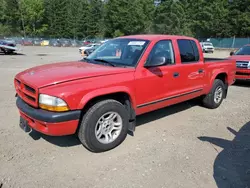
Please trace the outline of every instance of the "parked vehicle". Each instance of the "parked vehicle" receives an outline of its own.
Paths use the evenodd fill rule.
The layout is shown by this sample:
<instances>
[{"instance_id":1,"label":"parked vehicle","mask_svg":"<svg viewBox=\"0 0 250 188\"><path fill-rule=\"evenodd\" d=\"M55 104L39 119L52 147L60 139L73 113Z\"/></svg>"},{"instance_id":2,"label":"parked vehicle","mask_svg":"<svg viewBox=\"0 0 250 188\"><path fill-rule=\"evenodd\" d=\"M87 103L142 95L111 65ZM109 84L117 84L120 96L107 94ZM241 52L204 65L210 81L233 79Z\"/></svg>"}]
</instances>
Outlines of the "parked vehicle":
<instances>
[{"instance_id":1,"label":"parked vehicle","mask_svg":"<svg viewBox=\"0 0 250 188\"><path fill-rule=\"evenodd\" d=\"M66 39L64 39L60 40L60 41L62 45L62 47L70 47L71 45L71 41Z\"/></svg>"},{"instance_id":2,"label":"parked vehicle","mask_svg":"<svg viewBox=\"0 0 250 188\"><path fill-rule=\"evenodd\" d=\"M93 52L100 46L102 45L100 44L95 45L94 47L87 49L86 48L83 52L82 50L82 56L85 57L89 56L92 52Z\"/></svg>"},{"instance_id":3,"label":"parked vehicle","mask_svg":"<svg viewBox=\"0 0 250 188\"><path fill-rule=\"evenodd\" d=\"M85 50L88 49L90 49L98 45L101 45L97 43L93 43L91 44L86 45L88 46L83 46L79 48L79 53L83 55Z\"/></svg>"},{"instance_id":4,"label":"parked vehicle","mask_svg":"<svg viewBox=\"0 0 250 188\"><path fill-rule=\"evenodd\" d=\"M214 47L212 43L210 42L201 42L200 44L202 48L202 51L205 53L213 53L214 51Z\"/></svg>"},{"instance_id":5,"label":"parked vehicle","mask_svg":"<svg viewBox=\"0 0 250 188\"><path fill-rule=\"evenodd\" d=\"M32 42L34 46L40 46L42 41L43 40L37 38L32 41Z\"/></svg>"},{"instance_id":6,"label":"parked vehicle","mask_svg":"<svg viewBox=\"0 0 250 188\"><path fill-rule=\"evenodd\" d=\"M227 95L228 87L235 82L236 61L227 59L204 58L198 39L182 36L160 35L135 35L121 37L108 41L82 61L48 64L28 69L17 74L14 80L17 96L16 103L20 113L20 127L28 132L32 129L47 135L57 136L77 134L82 144L92 152L101 152L109 150L121 144L127 136L128 131L135 131L136 116L142 114L191 99L199 97L205 107L212 109L218 108Z\"/></svg>"},{"instance_id":7,"label":"parked vehicle","mask_svg":"<svg viewBox=\"0 0 250 188\"><path fill-rule=\"evenodd\" d=\"M84 46L91 44L92 43L88 40L84 40L83 43Z\"/></svg>"},{"instance_id":8,"label":"parked vehicle","mask_svg":"<svg viewBox=\"0 0 250 188\"><path fill-rule=\"evenodd\" d=\"M239 80L250 80L250 44L249 44L242 47L235 52L231 52L230 55L231 56L230 59L232 59L236 60L236 67L237 65L236 74L236 79Z\"/></svg>"},{"instance_id":9,"label":"parked vehicle","mask_svg":"<svg viewBox=\"0 0 250 188\"><path fill-rule=\"evenodd\" d=\"M49 46L50 45L50 41L48 40L44 40L41 42L41 46Z\"/></svg>"},{"instance_id":10,"label":"parked vehicle","mask_svg":"<svg viewBox=\"0 0 250 188\"><path fill-rule=\"evenodd\" d=\"M10 54L14 53L17 49L16 47L16 43L14 41L10 40L0 40L0 52L3 52L5 54Z\"/></svg>"},{"instance_id":11,"label":"parked vehicle","mask_svg":"<svg viewBox=\"0 0 250 188\"><path fill-rule=\"evenodd\" d=\"M59 39L53 39L49 41L49 45L55 47L61 47L62 45Z\"/></svg>"},{"instance_id":12,"label":"parked vehicle","mask_svg":"<svg viewBox=\"0 0 250 188\"><path fill-rule=\"evenodd\" d=\"M81 46L81 45L80 41L74 40L71 41L71 46L73 47L77 47Z\"/></svg>"},{"instance_id":13,"label":"parked vehicle","mask_svg":"<svg viewBox=\"0 0 250 188\"><path fill-rule=\"evenodd\" d=\"M33 44L32 39L22 39L21 44L21 45L26 46L33 46Z\"/></svg>"}]
</instances>

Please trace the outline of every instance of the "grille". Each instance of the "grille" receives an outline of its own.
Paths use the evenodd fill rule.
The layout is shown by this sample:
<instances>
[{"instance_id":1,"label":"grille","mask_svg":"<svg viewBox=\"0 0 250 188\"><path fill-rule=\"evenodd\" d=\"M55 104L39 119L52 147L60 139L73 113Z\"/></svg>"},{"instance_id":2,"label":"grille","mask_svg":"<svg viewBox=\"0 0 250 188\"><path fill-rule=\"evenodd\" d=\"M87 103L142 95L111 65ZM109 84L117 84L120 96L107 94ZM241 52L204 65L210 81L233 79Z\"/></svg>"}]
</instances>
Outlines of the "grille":
<instances>
[{"instance_id":1,"label":"grille","mask_svg":"<svg viewBox=\"0 0 250 188\"><path fill-rule=\"evenodd\" d=\"M250 74L249 73L237 72L236 71L236 75L249 76L250 76Z\"/></svg>"},{"instance_id":2,"label":"grille","mask_svg":"<svg viewBox=\"0 0 250 188\"><path fill-rule=\"evenodd\" d=\"M248 63L250 62L246 61L237 61L236 64L237 69L238 68L247 69L248 67Z\"/></svg>"},{"instance_id":3,"label":"grille","mask_svg":"<svg viewBox=\"0 0 250 188\"><path fill-rule=\"evenodd\" d=\"M19 97L23 99L26 103L32 106L37 107L37 103L38 103L37 99L38 97L37 92L34 88L30 86L25 83L25 84L20 81L21 80L15 79L15 84L14 82L16 90L16 91Z\"/></svg>"},{"instance_id":4,"label":"grille","mask_svg":"<svg viewBox=\"0 0 250 188\"><path fill-rule=\"evenodd\" d=\"M34 94L36 93L34 88L31 87L25 84L24 85L26 90Z\"/></svg>"}]
</instances>

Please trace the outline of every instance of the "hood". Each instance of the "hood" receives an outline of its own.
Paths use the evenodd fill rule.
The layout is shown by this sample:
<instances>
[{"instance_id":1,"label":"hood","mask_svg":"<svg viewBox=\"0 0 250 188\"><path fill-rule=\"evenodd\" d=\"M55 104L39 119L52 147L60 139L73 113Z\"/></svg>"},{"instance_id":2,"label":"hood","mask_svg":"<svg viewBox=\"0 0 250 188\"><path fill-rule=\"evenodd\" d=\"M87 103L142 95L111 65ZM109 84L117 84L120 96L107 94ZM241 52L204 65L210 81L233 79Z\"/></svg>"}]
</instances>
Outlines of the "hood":
<instances>
[{"instance_id":1,"label":"hood","mask_svg":"<svg viewBox=\"0 0 250 188\"><path fill-rule=\"evenodd\" d=\"M135 71L134 70L134 68L127 68L115 67L100 65L93 64L80 61L76 62L74 62L56 63L39 66L23 71L16 75L16 78L21 81L31 86L36 88L40 88L55 84L58 84L64 82L80 79L102 76L113 74L118 74Z\"/></svg>"},{"instance_id":2,"label":"hood","mask_svg":"<svg viewBox=\"0 0 250 188\"><path fill-rule=\"evenodd\" d=\"M230 56L229 59L233 59L237 61L250 61L250 55L232 55L234 56Z\"/></svg>"}]
</instances>

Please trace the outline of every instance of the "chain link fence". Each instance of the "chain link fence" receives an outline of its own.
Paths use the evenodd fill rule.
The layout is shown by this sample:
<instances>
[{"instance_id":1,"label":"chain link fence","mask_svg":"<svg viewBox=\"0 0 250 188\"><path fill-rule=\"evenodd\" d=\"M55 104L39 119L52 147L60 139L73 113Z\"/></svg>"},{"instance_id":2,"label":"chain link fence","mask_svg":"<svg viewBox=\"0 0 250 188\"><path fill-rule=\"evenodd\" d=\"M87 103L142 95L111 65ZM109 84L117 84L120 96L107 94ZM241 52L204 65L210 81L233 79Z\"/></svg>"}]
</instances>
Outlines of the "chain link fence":
<instances>
[{"instance_id":1,"label":"chain link fence","mask_svg":"<svg viewBox=\"0 0 250 188\"><path fill-rule=\"evenodd\" d=\"M201 42L206 41L210 41L216 49L217 48L239 48L247 44L250 44L250 37L246 38L236 38L232 37L234 38L215 38L203 39L199 39Z\"/></svg>"},{"instance_id":2,"label":"chain link fence","mask_svg":"<svg viewBox=\"0 0 250 188\"><path fill-rule=\"evenodd\" d=\"M49 38L41 38L35 37L37 38L27 37L26 38L20 37L7 37L6 39L14 40L17 44L22 44L39 45L43 42L42 41L46 40L50 41L50 45L53 44L54 41L60 41L63 43L65 43L65 41L68 41L68 43L80 46L84 44L84 42L93 43L97 43L103 40L105 40L105 38L88 38L79 40L73 39L56 38L54 39L47 37ZM246 38L237 38L231 37L233 38L198 38L199 41L202 42L208 41L212 43L215 48L230 48L228 49L235 48L239 48L247 44L250 44L250 37Z\"/></svg>"}]
</instances>

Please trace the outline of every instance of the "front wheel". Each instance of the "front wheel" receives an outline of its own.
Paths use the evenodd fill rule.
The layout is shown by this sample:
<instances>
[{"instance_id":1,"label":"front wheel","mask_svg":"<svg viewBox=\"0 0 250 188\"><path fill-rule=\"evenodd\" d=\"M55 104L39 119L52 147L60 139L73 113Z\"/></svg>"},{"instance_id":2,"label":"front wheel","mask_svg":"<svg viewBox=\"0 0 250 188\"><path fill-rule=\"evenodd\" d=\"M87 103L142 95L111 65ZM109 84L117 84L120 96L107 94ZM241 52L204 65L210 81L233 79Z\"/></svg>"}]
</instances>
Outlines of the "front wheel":
<instances>
[{"instance_id":1,"label":"front wheel","mask_svg":"<svg viewBox=\"0 0 250 188\"><path fill-rule=\"evenodd\" d=\"M115 100L110 99L98 102L88 109L88 110L83 116L82 121L79 128L78 136L82 144L88 149L93 152L103 152L114 148L122 143L125 139L127 135L128 127L129 122L128 113L124 106L119 102Z\"/></svg>"},{"instance_id":2,"label":"front wheel","mask_svg":"<svg viewBox=\"0 0 250 188\"><path fill-rule=\"evenodd\" d=\"M218 79L215 79L213 86L209 94L206 95L203 99L203 105L208 108L213 109L218 108L221 104L225 96L225 85L222 80Z\"/></svg>"}]
</instances>

